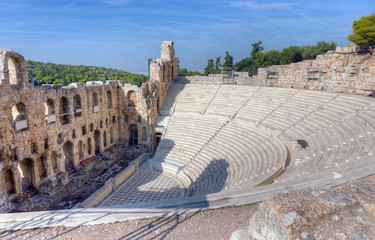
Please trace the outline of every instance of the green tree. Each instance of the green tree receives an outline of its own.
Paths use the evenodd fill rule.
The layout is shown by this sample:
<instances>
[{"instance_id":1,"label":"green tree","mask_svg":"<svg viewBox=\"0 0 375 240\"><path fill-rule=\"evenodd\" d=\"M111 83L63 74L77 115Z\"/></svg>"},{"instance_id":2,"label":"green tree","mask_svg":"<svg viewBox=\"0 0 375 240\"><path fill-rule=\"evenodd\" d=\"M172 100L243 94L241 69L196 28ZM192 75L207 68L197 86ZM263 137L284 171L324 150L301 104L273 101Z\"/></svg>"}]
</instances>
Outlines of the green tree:
<instances>
[{"instance_id":1,"label":"green tree","mask_svg":"<svg viewBox=\"0 0 375 240\"><path fill-rule=\"evenodd\" d=\"M221 57L217 57L216 59L215 68L217 72L220 68L221 66Z\"/></svg>"},{"instance_id":2,"label":"green tree","mask_svg":"<svg viewBox=\"0 0 375 240\"><path fill-rule=\"evenodd\" d=\"M226 52L225 61L223 65L224 70L228 69L232 69L233 67L233 60L234 60L233 56L229 55L229 52Z\"/></svg>"},{"instance_id":3,"label":"green tree","mask_svg":"<svg viewBox=\"0 0 375 240\"><path fill-rule=\"evenodd\" d=\"M354 21L353 22L353 27L352 25L353 33L354 34L350 34L347 38L349 40L353 42L358 45L365 46L369 46L370 48L370 53L373 54L373 49L375 42L375 15L373 12L371 15L367 16L362 16L360 20Z\"/></svg>"},{"instance_id":4,"label":"green tree","mask_svg":"<svg viewBox=\"0 0 375 240\"><path fill-rule=\"evenodd\" d=\"M182 75L186 75L188 72L186 68L182 68L180 69L179 70L179 74Z\"/></svg>"},{"instance_id":5,"label":"green tree","mask_svg":"<svg viewBox=\"0 0 375 240\"><path fill-rule=\"evenodd\" d=\"M257 72L257 69L258 67L254 60L250 58L245 58L235 64L234 67L235 70L239 72Z\"/></svg>"},{"instance_id":6,"label":"green tree","mask_svg":"<svg viewBox=\"0 0 375 240\"><path fill-rule=\"evenodd\" d=\"M262 52L264 48L261 46L262 42L263 41L257 41L259 42L255 43L252 44L253 48L250 54L250 58L254 60L256 59L257 53L261 52L261 50Z\"/></svg>"},{"instance_id":7,"label":"green tree","mask_svg":"<svg viewBox=\"0 0 375 240\"><path fill-rule=\"evenodd\" d=\"M204 70L204 75L206 75L214 73L214 66L215 68L213 61L213 59L208 59L208 63Z\"/></svg>"}]
</instances>

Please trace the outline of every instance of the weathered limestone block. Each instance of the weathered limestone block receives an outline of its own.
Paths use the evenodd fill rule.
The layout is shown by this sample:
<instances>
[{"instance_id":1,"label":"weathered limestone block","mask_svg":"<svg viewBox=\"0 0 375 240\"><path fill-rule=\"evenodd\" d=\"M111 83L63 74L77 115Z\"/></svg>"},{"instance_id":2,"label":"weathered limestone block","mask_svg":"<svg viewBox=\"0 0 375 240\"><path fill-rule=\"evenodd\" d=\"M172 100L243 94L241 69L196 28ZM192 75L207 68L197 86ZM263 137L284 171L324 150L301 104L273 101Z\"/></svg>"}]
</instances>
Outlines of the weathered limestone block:
<instances>
[{"instance_id":1,"label":"weathered limestone block","mask_svg":"<svg viewBox=\"0 0 375 240\"><path fill-rule=\"evenodd\" d=\"M278 194L264 201L260 206L257 213L253 217L250 222L248 229L248 235L255 239L273 240L298 239L375 239L375 185L373 181L363 180L348 183L337 186L324 188L313 188L302 190L295 190ZM245 237L236 239L247 239Z\"/></svg>"},{"instance_id":2,"label":"weathered limestone block","mask_svg":"<svg viewBox=\"0 0 375 240\"><path fill-rule=\"evenodd\" d=\"M7 194L4 191L0 190L0 213L6 213L13 209L14 207L14 206L10 201Z\"/></svg>"}]
</instances>

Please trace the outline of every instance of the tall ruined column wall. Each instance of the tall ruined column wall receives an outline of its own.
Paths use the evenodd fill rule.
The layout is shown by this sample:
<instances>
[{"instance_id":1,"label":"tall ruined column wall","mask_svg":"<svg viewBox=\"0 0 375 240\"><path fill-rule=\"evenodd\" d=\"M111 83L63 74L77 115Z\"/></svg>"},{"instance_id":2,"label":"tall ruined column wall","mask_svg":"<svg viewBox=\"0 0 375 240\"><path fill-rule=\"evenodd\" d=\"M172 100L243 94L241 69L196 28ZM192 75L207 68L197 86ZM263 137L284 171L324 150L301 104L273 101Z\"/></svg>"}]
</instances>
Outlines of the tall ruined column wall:
<instances>
[{"instance_id":1,"label":"tall ruined column wall","mask_svg":"<svg viewBox=\"0 0 375 240\"><path fill-rule=\"evenodd\" d=\"M6 49L0 49L0 125L0 187L13 199L23 192L23 184L29 184L36 188L45 181L59 174L65 174L72 169L80 169L80 161L94 156L117 143L134 144L135 139L140 144L150 148L153 125L173 79L177 75L178 67L178 60L174 58L173 42L167 41L162 44L161 58L151 62L151 79L140 87L130 84L125 84L118 81L75 83L65 87L58 85L44 85L37 88L28 82L25 61L21 55Z\"/></svg>"}]
</instances>

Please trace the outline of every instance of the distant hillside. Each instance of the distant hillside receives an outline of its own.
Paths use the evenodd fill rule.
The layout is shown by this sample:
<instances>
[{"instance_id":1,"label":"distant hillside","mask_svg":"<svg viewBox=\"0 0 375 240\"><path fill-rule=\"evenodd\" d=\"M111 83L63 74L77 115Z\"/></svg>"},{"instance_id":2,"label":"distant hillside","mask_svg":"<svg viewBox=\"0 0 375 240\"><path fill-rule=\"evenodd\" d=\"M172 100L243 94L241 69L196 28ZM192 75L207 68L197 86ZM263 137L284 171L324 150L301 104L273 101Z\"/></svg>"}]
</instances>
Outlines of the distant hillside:
<instances>
[{"instance_id":1,"label":"distant hillside","mask_svg":"<svg viewBox=\"0 0 375 240\"><path fill-rule=\"evenodd\" d=\"M131 73L126 71L109 68L100 67L92 66L88 66L80 65L76 66L60 64L46 63L38 62L30 60L26 61L27 66L27 70L30 81L36 81L37 85L46 84L61 84L65 86L71 83L76 82L80 82L84 83L88 81L120 80L137 85L141 85L143 83L148 81L148 77L144 75Z\"/></svg>"}]
</instances>

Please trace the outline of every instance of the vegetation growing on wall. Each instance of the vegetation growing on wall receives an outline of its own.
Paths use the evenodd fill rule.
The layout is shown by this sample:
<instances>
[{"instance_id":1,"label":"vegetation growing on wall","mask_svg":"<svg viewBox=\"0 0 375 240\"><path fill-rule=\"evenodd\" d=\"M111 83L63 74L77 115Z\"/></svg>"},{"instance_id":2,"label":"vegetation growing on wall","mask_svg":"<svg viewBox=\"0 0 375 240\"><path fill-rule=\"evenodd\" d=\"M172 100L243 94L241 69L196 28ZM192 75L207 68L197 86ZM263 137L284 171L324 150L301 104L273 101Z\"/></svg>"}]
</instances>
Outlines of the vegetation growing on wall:
<instances>
[{"instance_id":1,"label":"vegetation growing on wall","mask_svg":"<svg viewBox=\"0 0 375 240\"><path fill-rule=\"evenodd\" d=\"M85 83L89 81L122 80L120 81L131 83L139 86L143 83L148 81L148 77L144 75L131 73L126 71L109 68L90 66L79 65L79 66L66 65L62 64L45 63L28 60L26 62L29 81L36 81L36 85L47 84L61 84L65 86L71 83L76 82L80 82Z\"/></svg>"}]
</instances>

